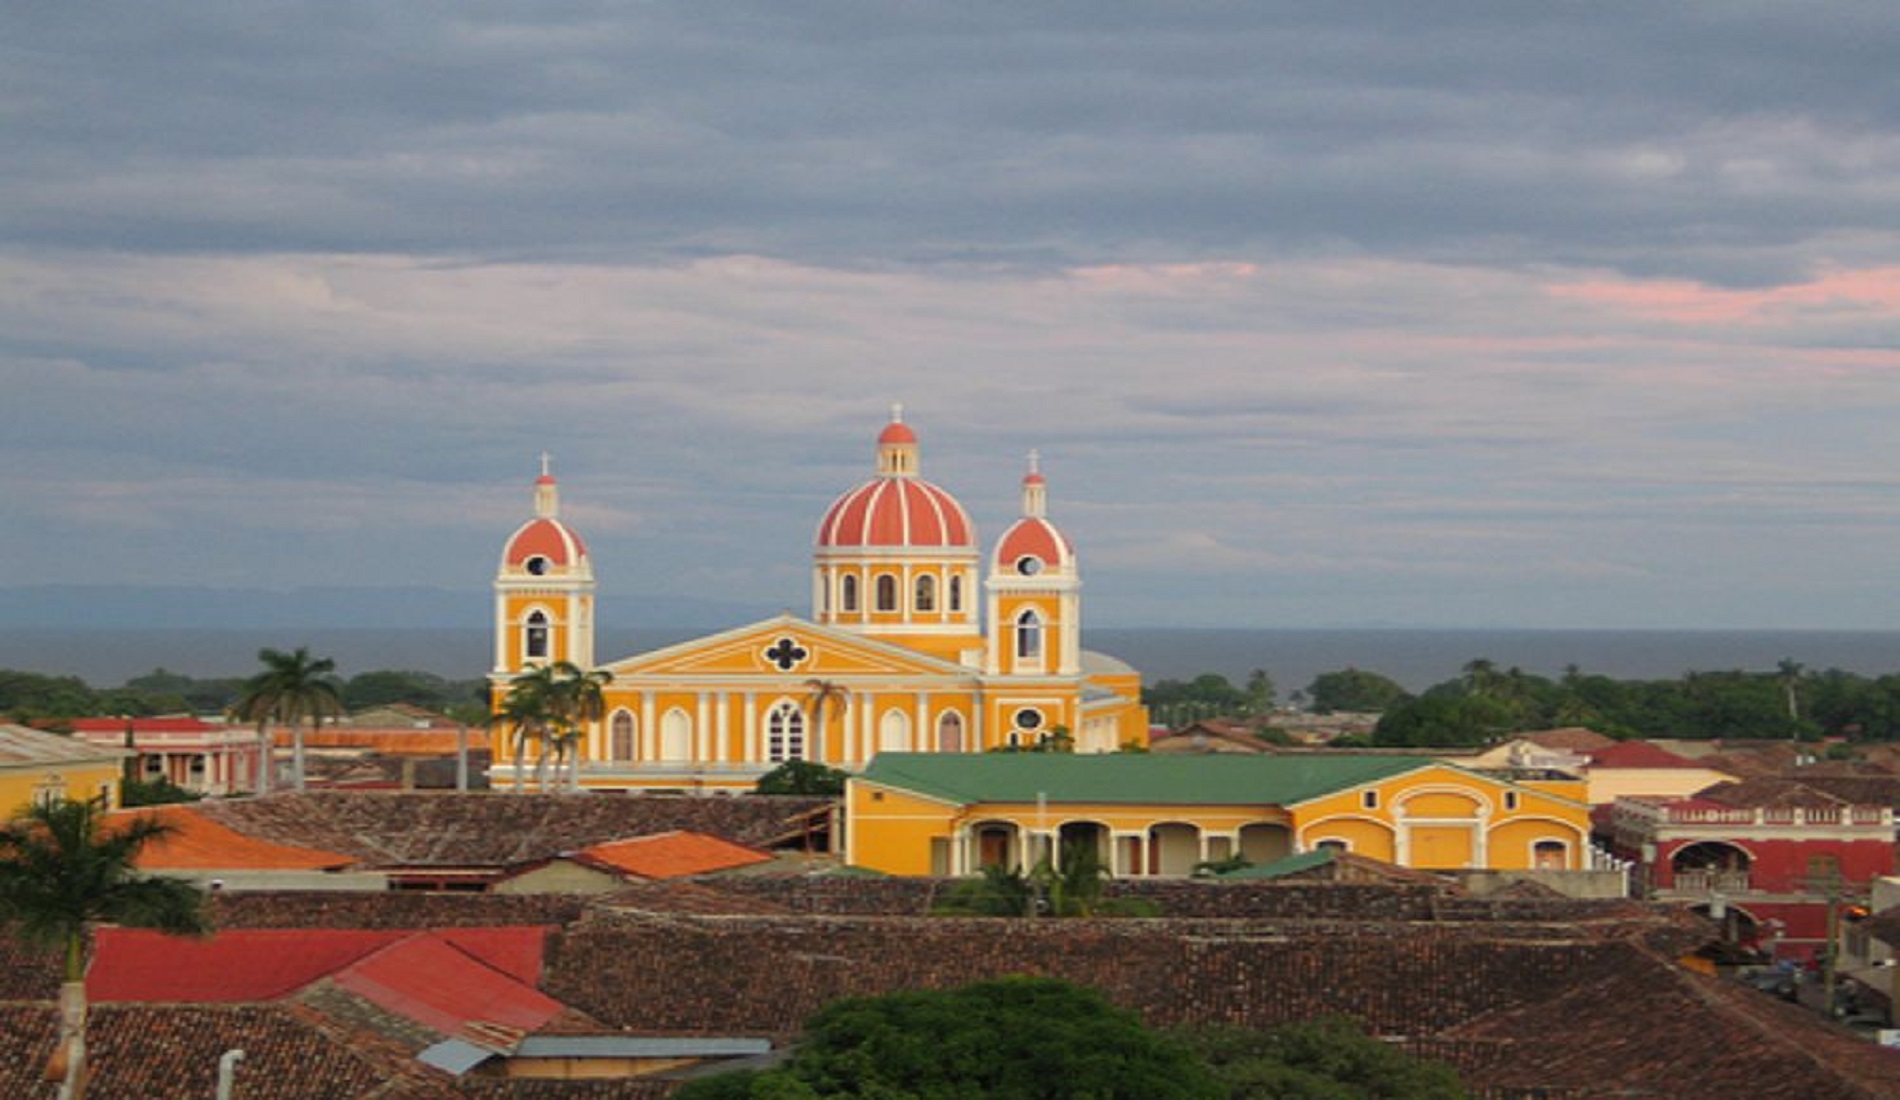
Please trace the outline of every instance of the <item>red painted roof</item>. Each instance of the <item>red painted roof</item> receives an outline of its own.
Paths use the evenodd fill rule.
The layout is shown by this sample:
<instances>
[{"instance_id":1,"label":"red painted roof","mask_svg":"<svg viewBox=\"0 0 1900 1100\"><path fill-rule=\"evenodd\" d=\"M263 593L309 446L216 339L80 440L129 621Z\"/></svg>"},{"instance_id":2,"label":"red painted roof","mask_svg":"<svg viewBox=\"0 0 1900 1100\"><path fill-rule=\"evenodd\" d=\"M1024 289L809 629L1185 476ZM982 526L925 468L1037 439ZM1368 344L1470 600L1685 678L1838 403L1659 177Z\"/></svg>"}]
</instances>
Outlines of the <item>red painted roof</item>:
<instances>
[{"instance_id":1,"label":"red painted roof","mask_svg":"<svg viewBox=\"0 0 1900 1100\"><path fill-rule=\"evenodd\" d=\"M208 818L189 806L175 805L115 813L108 821L126 821L142 816L155 817L175 830L171 835L152 841L140 852L136 862L138 869L152 871L198 870L329 870L348 866L358 861L350 856L330 851L279 844L247 835Z\"/></svg>"},{"instance_id":2,"label":"red painted roof","mask_svg":"<svg viewBox=\"0 0 1900 1100\"><path fill-rule=\"evenodd\" d=\"M527 1031L536 1029L561 1013L563 1006L517 978L487 964L437 933L420 933L390 945L342 970L333 977L336 985L386 1009L445 1034L455 1034L471 1022L498 1024Z\"/></svg>"},{"instance_id":3,"label":"red painted roof","mask_svg":"<svg viewBox=\"0 0 1900 1100\"><path fill-rule=\"evenodd\" d=\"M1642 741L1626 741L1602 749L1590 750L1585 753L1592 768L1704 768L1703 764L1685 758Z\"/></svg>"},{"instance_id":4,"label":"red painted roof","mask_svg":"<svg viewBox=\"0 0 1900 1100\"><path fill-rule=\"evenodd\" d=\"M755 849L700 833L677 831L662 834L598 844L576 853L576 859L597 864L609 869L650 879L660 879L692 875L767 862L773 857Z\"/></svg>"},{"instance_id":5,"label":"red painted roof","mask_svg":"<svg viewBox=\"0 0 1900 1100\"><path fill-rule=\"evenodd\" d=\"M818 528L818 546L969 547L974 545L973 526L959 502L946 491L923 479L905 476L877 477L840 496L828 509Z\"/></svg>"},{"instance_id":6,"label":"red painted roof","mask_svg":"<svg viewBox=\"0 0 1900 1100\"><path fill-rule=\"evenodd\" d=\"M89 995L95 1001L242 1003L273 1000L290 994L414 933L403 931L301 929L231 930L203 939L175 937L148 930L107 927L98 930L96 954L88 974Z\"/></svg>"},{"instance_id":7,"label":"red painted roof","mask_svg":"<svg viewBox=\"0 0 1900 1100\"><path fill-rule=\"evenodd\" d=\"M914 444L918 441L915 433L903 422L894 420L885 427L880 434L877 441L881 445L906 444Z\"/></svg>"},{"instance_id":8,"label":"red painted roof","mask_svg":"<svg viewBox=\"0 0 1900 1100\"><path fill-rule=\"evenodd\" d=\"M531 557L539 555L558 565L572 565L587 554L586 546L580 536L554 518L540 517L527 522L509 541L503 557L508 565L519 565Z\"/></svg>"},{"instance_id":9,"label":"red painted roof","mask_svg":"<svg viewBox=\"0 0 1900 1100\"><path fill-rule=\"evenodd\" d=\"M1026 517L1016 521L999 540L996 552L996 564L1000 569L1012 569L1016 560L1031 554L1051 566L1067 565L1072 555L1072 549L1064 536L1048 520L1038 517Z\"/></svg>"}]
</instances>

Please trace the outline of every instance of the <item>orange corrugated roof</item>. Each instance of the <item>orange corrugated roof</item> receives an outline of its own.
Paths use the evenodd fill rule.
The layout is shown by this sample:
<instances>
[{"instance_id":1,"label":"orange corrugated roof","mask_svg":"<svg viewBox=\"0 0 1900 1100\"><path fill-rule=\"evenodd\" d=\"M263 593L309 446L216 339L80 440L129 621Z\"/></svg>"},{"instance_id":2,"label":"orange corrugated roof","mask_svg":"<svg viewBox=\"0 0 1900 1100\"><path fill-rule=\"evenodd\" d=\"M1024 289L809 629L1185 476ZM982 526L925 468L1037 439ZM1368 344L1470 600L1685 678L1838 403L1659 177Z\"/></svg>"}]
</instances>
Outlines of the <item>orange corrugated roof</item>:
<instances>
[{"instance_id":1,"label":"orange corrugated roof","mask_svg":"<svg viewBox=\"0 0 1900 1100\"><path fill-rule=\"evenodd\" d=\"M768 861L773 857L758 850L705 834L683 831L673 832L598 844L576 853L576 858L617 871L651 879L678 877L746 866Z\"/></svg>"},{"instance_id":2,"label":"orange corrugated roof","mask_svg":"<svg viewBox=\"0 0 1900 1100\"><path fill-rule=\"evenodd\" d=\"M357 863L353 857L329 851L285 845L248 836L200 814L188 805L169 805L113 814L113 820L128 820L137 815L155 816L175 829L172 835L151 842L141 851L136 862L140 870L258 870L263 871L330 870Z\"/></svg>"}]
</instances>

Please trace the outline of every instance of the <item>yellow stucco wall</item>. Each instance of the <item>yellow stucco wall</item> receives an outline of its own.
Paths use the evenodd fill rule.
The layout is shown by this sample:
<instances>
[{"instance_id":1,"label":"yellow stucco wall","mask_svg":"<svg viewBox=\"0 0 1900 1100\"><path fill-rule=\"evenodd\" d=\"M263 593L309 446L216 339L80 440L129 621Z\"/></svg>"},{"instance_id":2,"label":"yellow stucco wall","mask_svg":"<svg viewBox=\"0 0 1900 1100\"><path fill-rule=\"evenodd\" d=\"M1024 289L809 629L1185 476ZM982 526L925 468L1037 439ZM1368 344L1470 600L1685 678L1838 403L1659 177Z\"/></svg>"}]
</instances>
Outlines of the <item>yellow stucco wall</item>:
<instances>
[{"instance_id":1,"label":"yellow stucco wall","mask_svg":"<svg viewBox=\"0 0 1900 1100\"><path fill-rule=\"evenodd\" d=\"M106 796L108 809L117 809L119 802L119 784L122 774L119 762L114 759L91 763L53 763L0 768L0 812L10 818L44 792L55 793L70 800L79 801Z\"/></svg>"}]
</instances>

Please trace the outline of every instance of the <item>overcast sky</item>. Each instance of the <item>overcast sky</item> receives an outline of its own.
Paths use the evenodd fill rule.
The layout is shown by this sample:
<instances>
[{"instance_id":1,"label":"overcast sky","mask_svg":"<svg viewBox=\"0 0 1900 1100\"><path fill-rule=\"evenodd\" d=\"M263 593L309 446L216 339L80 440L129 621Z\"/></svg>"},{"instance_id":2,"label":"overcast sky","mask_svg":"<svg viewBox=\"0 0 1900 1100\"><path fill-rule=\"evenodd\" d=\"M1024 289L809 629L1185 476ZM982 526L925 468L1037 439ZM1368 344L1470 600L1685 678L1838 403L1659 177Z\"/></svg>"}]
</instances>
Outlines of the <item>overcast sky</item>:
<instances>
[{"instance_id":1,"label":"overcast sky","mask_svg":"<svg viewBox=\"0 0 1900 1100\"><path fill-rule=\"evenodd\" d=\"M795 3L192 3L5 4L0 24L0 584L428 585L484 591L504 537L528 512L539 451L553 452L568 516L590 541L604 593L697 595L806 610L812 530L829 499L871 473L875 434L898 401L922 440L924 473L966 503L987 543L1014 517L1025 452L1041 449L1053 516L1079 546L1090 621L1118 625L1900 628L1900 5L1868 3Z\"/></svg>"}]
</instances>

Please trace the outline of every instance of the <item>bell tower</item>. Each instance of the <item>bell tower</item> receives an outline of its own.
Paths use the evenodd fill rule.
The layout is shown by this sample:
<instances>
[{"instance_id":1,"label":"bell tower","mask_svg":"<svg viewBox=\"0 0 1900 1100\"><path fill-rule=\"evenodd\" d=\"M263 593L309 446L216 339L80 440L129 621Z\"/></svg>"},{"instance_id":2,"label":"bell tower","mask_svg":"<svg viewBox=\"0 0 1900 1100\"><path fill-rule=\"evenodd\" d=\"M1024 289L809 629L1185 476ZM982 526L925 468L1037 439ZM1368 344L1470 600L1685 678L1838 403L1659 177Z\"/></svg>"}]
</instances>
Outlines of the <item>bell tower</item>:
<instances>
[{"instance_id":1,"label":"bell tower","mask_svg":"<svg viewBox=\"0 0 1900 1100\"><path fill-rule=\"evenodd\" d=\"M587 548L582 538L559 518L559 487L551 472L551 457L544 452L541 457L541 473L534 483L533 514L505 543L495 581L495 636L493 676L510 676L528 667L566 660L586 669L594 664L594 619L595 581Z\"/></svg>"},{"instance_id":2,"label":"bell tower","mask_svg":"<svg viewBox=\"0 0 1900 1100\"><path fill-rule=\"evenodd\" d=\"M988 672L993 675L1072 676L1081 674L1080 623L1080 579L1074 550L1068 540L1046 516L1046 482L1039 470L1039 456L1032 451L1022 483L1021 516L998 540L985 586L988 597Z\"/></svg>"}]
</instances>

